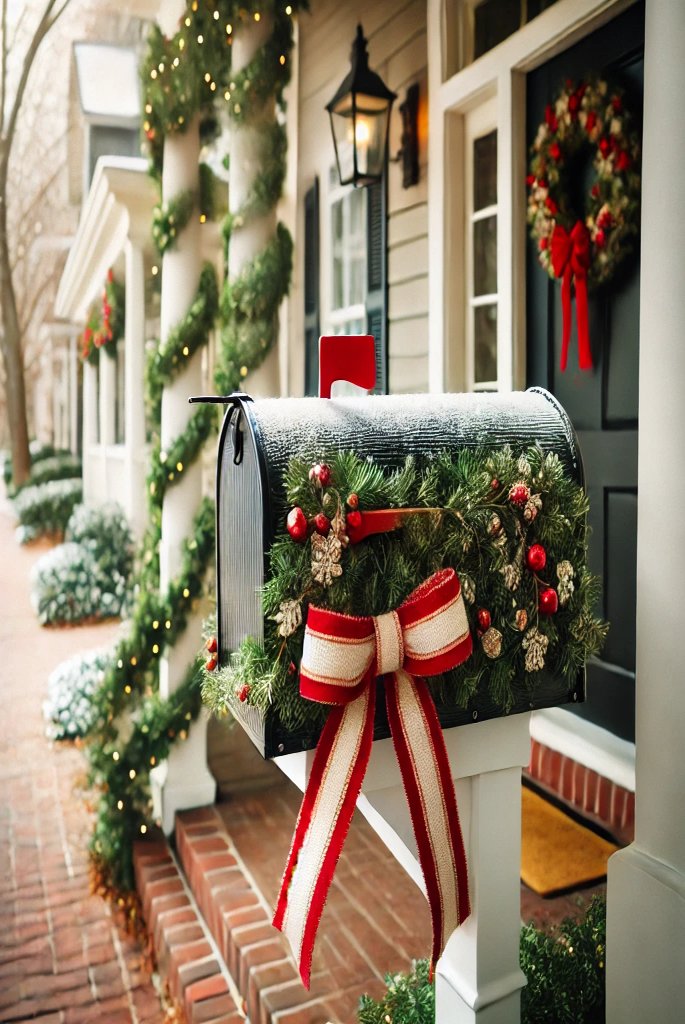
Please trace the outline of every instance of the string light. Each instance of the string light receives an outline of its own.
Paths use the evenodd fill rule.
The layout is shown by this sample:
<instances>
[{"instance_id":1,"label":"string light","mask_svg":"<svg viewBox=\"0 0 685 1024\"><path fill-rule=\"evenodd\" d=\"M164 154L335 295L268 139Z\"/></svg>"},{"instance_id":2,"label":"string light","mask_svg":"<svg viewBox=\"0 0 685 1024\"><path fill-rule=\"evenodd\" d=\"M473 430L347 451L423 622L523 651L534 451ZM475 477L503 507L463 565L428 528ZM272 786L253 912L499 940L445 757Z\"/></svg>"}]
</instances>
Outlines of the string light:
<instances>
[{"instance_id":1,"label":"string light","mask_svg":"<svg viewBox=\"0 0 685 1024\"><path fill-rule=\"evenodd\" d=\"M154 655L158 655L160 649L158 644L154 644L152 647L152 651Z\"/></svg>"},{"instance_id":2,"label":"string light","mask_svg":"<svg viewBox=\"0 0 685 1024\"><path fill-rule=\"evenodd\" d=\"M150 72L150 76L153 80L157 78L157 71L154 67Z\"/></svg>"},{"instance_id":3,"label":"string light","mask_svg":"<svg viewBox=\"0 0 685 1024\"><path fill-rule=\"evenodd\" d=\"M124 688L124 692L128 695L132 692L132 687L128 684L126 684Z\"/></svg>"},{"instance_id":4,"label":"string light","mask_svg":"<svg viewBox=\"0 0 685 1024\"><path fill-rule=\"evenodd\" d=\"M153 620L152 624L152 628L156 631L159 627L159 621L157 620Z\"/></svg>"},{"instance_id":5,"label":"string light","mask_svg":"<svg viewBox=\"0 0 685 1024\"><path fill-rule=\"evenodd\" d=\"M285 8L285 12L288 17L292 14L292 6L288 4Z\"/></svg>"},{"instance_id":6,"label":"string light","mask_svg":"<svg viewBox=\"0 0 685 1024\"><path fill-rule=\"evenodd\" d=\"M200 223L203 224L206 222L206 216L203 212L203 214L200 214L199 219Z\"/></svg>"},{"instance_id":7,"label":"string light","mask_svg":"<svg viewBox=\"0 0 685 1024\"><path fill-rule=\"evenodd\" d=\"M226 24L226 34L228 35L232 34L233 28L231 23L227 23L229 24Z\"/></svg>"},{"instance_id":8,"label":"string light","mask_svg":"<svg viewBox=\"0 0 685 1024\"><path fill-rule=\"evenodd\" d=\"M140 826L140 830L141 834L145 834L147 831L147 827L144 823Z\"/></svg>"},{"instance_id":9,"label":"string light","mask_svg":"<svg viewBox=\"0 0 685 1024\"><path fill-rule=\"evenodd\" d=\"M187 345L183 347L182 352L182 353L184 357L188 357L189 355L189 349Z\"/></svg>"},{"instance_id":10,"label":"string light","mask_svg":"<svg viewBox=\"0 0 685 1024\"><path fill-rule=\"evenodd\" d=\"M218 9L213 12L213 16L214 20L219 20L220 16Z\"/></svg>"},{"instance_id":11,"label":"string light","mask_svg":"<svg viewBox=\"0 0 685 1024\"><path fill-rule=\"evenodd\" d=\"M152 276L157 276L159 269L158 265L154 264L153 266L152 264L151 270Z\"/></svg>"},{"instance_id":12,"label":"string light","mask_svg":"<svg viewBox=\"0 0 685 1024\"><path fill-rule=\"evenodd\" d=\"M183 471L183 463L179 461L176 466L176 468L179 473Z\"/></svg>"},{"instance_id":13,"label":"string light","mask_svg":"<svg viewBox=\"0 0 685 1024\"><path fill-rule=\"evenodd\" d=\"M129 777L132 782L135 778L136 776L136 771L133 768L129 770Z\"/></svg>"},{"instance_id":14,"label":"string light","mask_svg":"<svg viewBox=\"0 0 685 1024\"><path fill-rule=\"evenodd\" d=\"M204 41L204 38L202 34L199 34L197 37L197 41L199 45L202 45Z\"/></svg>"},{"instance_id":15,"label":"string light","mask_svg":"<svg viewBox=\"0 0 685 1024\"><path fill-rule=\"evenodd\" d=\"M115 750L112 754L112 757L115 762L119 760L120 756L118 751Z\"/></svg>"},{"instance_id":16,"label":"string light","mask_svg":"<svg viewBox=\"0 0 685 1024\"><path fill-rule=\"evenodd\" d=\"M145 106L145 113L150 114L151 114L153 109L151 104L148 102Z\"/></svg>"},{"instance_id":17,"label":"string light","mask_svg":"<svg viewBox=\"0 0 685 1024\"><path fill-rule=\"evenodd\" d=\"M190 592L188 588L184 588L182 594L183 592L183 596L186 600L190 596Z\"/></svg>"},{"instance_id":18,"label":"string light","mask_svg":"<svg viewBox=\"0 0 685 1024\"><path fill-rule=\"evenodd\" d=\"M117 801L117 808L120 812L121 811L123 810L124 804L122 800L121 799Z\"/></svg>"},{"instance_id":19,"label":"string light","mask_svg":"<svg viewBox=\"0 0 685 1024\"><path fill-rule=\"evenodd\" d=\"M286 57L282 54L279 58L279 63L283 66L285 65L286 61Z\"/></svg>"},{"instance_id":20,"label":"string light","mask_svg":"<svg viewBox=\"0 0 685 1024\"><path fill-rule=\"evenodd\" d=\"M185 45L185 41L183 37L180 37L178 42L179 50L183 50Z\"/></svg>"},{"instance_id":21,"label":"string light","mask_svg":"<svg viewBox=\"0 0 685 1024\"><path fill-rule=\"evenodd\" d=\"M172 625L170 620L166 620L165 625L165 627L168 631L171 627L171 625Z\"/></svg>"}]
</instances>

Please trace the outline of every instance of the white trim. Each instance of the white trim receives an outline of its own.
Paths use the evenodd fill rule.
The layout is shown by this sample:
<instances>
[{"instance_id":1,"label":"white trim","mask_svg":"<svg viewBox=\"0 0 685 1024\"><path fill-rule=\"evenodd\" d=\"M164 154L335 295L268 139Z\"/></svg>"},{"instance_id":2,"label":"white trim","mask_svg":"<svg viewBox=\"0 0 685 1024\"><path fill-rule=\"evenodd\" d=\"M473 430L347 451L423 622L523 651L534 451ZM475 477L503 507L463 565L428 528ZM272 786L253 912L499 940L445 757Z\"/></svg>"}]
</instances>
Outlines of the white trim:
<instances>
[{"instance_id":1,"label":"white trim","mask_svg":"<svg viewBox=\"0 0 685 1024\"><path fill-rule=\"evenodd\" d=\"M531 716L530 733L533 740L581 764L631 792L635 792L635 744L617 737L610 732L562 708L550 708L533 712Z\"/></svg>"}]
</instances>

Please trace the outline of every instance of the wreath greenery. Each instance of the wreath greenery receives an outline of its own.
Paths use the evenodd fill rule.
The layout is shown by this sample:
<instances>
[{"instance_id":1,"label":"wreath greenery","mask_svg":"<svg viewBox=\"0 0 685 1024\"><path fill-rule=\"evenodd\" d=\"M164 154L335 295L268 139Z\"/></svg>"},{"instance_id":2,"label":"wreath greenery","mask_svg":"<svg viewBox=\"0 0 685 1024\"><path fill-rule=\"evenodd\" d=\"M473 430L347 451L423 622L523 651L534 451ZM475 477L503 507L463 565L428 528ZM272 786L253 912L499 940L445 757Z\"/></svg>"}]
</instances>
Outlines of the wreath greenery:
<instances>
[{"instance_id":1,"label":"wreath greenery","mask_svg":"<svg viewBox=\"0 0 685 1024\"><path fill-rule=\"evenodd\" d=\"M528 192L527 216L532 236L537 245L539 263L552 278L556 277L551 257L552 237L557 224L569 232L577 221L583 222L589 233L591 246L588 282L590 287L607 283L628 254L639 231L640 177L640 140L622 90L611 87L602 79L591 79L579 83L567 82L553 103L547 105L543 121L539 125L532 148L527 180ZM589 156L592 160L594 179L584 199L584 209L577 209L572 199L573 181L577 180L581 165Z\"/></svg>"},{"instance_id":2,"label":"wreath greenery","mask_svg":"<svg viewBox=\"0 0 685 1024\"><path fill-rule=\"evenodd\" d=\"M99 358L99 352L102 347L112 359L116 354L116 342L123 336L125 315L124 303L125 299L124 286L114 278L113 271L109 269L99 304L95 304L90 311L86 326L81 336L81 359L95 366Z\"/></svg>"},{"instance_id":3,"label":"wreath greenery","mask_svg":"<svg viewBox=\"0 0 685 1024\"><path fill-rule=\"evenodd\" d=\"M592 614L599 583L587 570L587 498L581 487L567 476L557 456L536 447L517 455L508 446L498 451L487 449L464 450L455 457L445 452L422 465L409 457L401 469L387 474L375 463L348 452L333 454L328 465L314 467L298 458L290 462L285 483L291 510L288 527L277 535L269 555L269 572L263 595L265 642L247 638L226 667L205 672L202 697L215 712L225 712L238 698L265 711L273 704L286 729L321 723L327 709L299 698L297 679L308 604L356 615L378 615L398 606L416 586L438 569L453 566L460 577L473 634L480 638L470 659L453 671L429 683L437 700L464 708L478 691L484 689L505 714L522 694L533 696L543 669L571 683L575 672L600 647L607 628ZM410 509L400 528L355 541L354 531L366 512L380 509Z\"/></svg>"}]
</instances>

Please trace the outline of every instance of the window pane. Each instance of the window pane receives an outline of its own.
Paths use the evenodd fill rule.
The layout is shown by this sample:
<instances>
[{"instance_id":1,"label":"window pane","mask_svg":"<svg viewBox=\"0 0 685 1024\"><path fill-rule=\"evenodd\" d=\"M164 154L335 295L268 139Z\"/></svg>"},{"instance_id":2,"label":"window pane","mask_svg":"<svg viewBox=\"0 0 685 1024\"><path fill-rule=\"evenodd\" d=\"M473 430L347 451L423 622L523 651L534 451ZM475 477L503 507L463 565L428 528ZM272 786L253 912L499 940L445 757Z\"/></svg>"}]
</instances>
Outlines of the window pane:
<instances>
[{"instance_id":1,"label":"window pane","mask_svg":"<svg viewBox=\"0 0 685 1024\"><path fill-rule=\"evenodd\" d=\"M350 229L350 235L357 236L363 232L363 209L364 189L355 189L349 195Z\"/></svg>"},{"instance_id":2,"label":"window pane","mask_svg":"<svg viewBox=\"0 0 685 1024\"><path fill-rule=\"evenodd\" d=\"M497 219L495 215L473 222L474 296L497 293Z\"/></svg>"},{"instance_id":3,"label":"window pane","mask_svg":"<svg viewBox=\"0 0 685 1024\"><path fill-rule=\"evenodd\" d=\"M474 308L474 377L475 383L497 381L497 308L495 304Z\"/></svg>"},{"instance_id":4,"label":"window pane","mask_svg":"<svg viewBox=\"0 0 685 1024\"><path fill-rule=\"evenodd\" d=\"M473 146L473 171L474 187L473 206L474 212L497 203L497 131L495 130L475 140Z\"/></svg>"},{"instance_id":5,"label":"window pane","mask_svg":"<svg viewBox=\"0 0 685 1024\"><path fill-rule=\"evenodd\" d=\"M512 34L521 26L521 5L520 0L483 0L475 7L474 40L474 59L491 49Z\"/></svg>"}]
</instances>

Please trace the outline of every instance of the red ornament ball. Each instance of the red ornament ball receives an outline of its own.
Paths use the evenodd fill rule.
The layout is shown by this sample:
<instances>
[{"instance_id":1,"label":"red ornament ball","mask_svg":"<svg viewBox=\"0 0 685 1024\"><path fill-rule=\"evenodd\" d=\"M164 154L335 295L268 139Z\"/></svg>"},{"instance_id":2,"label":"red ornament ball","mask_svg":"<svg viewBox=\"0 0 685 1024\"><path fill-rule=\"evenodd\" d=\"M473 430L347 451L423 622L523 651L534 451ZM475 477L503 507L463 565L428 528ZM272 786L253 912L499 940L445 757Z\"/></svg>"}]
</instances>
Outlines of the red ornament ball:
<instances>
[{"instance_id":1,"label":"red ornament ball","mask_svg":"<svg viewBox=\"0 0 685 1024\"><path fill-rule=\"evenodd\" d=\"M346 520L347 524L354 529L358 528L361 524L362 520L362 514L357 510L353 510L347 513Z\"/></svg>"},{"instance_id":2,"label":"red ornament ball","mask_svg":"<svg viewBox=\"0 0 685 1024\"><path fill-rule=\"evenodd\" d=\"M484 633L491 627L491 615L488 609L480 608L477 612L478 629L480 633Z\"/></svg>"},{"instance_id":3,"label":"red ornament ball","mask_svg":"<svg viewBox=\"0 0 685 1024\"><path fill-rule=\"evenodd\" d=\"M543 615L550 616L556 613L558 609L558 596L556 591L552 588L545 588L540 593L538 599L538 604L539 612Z\"/></svg>"},{"instance_id":4,"label":"red ornament ball","mask_svg":"<svg viewBox=\"0 0 685 1024\"><path fill-rule=\"evenodd\" d=\"M207 671L213 671L216 669L218 662L216 657L212 656L205 662L205 667Z\"/></svg>"},{"instance_id":5,"label":"red ornament ball","mask_svg":"<svg viewBox=\"0 0 685 1024\"><path fill-rule=\"evenodd\" d=\"M542 544L536 543L529 547L526 553L526 563L528 568L533 572L540 572L546 566L546 552Z\"/></svg>"},{"instance_id":6,"label":"red ornament ball","mask_svg":"<svg viewBox=\"0 0 685 1024\"><path fill-rule=\"evenodd\" d=\"M523 506L527 503L530 497L530 488L523 482L519 481L510 488L508 496L510 502L516 505Z\"/></svg>"},{"instance_id":7,"label":"red ornament ball","mask_svg":"<svg viewBox=\"0 0 685 1024\"><path fill-rule=\"evenodd\" d=\"M359 499L357 493L351 493L347 498L347 503L348 507L354 510L358 508L359 503Z\"/></svg>"},{"instance_id":8,"label":"red ornament ball","mask_svg":"<svg viewBox=\"0 0 685 1024\"><path fill-rule=\"evenodd\" d=\"M208 652L212 653L216 653L218 649L218 644L217 639L214 635L207 640L206 644L206 648Z\"/></svg>"},{"instance_id":9,"label":"red ornament ball","mask_svg":"<svg viewBox=\"0 0 685 1024\"><path fill-rule=\"evenodd\" d=\"M308 525L306 517L303 511L300 507L294 507L288 514L286 522L287 530L292 539L299 543L303 542L307 539Z\"/></svg>"},{"instance_id":10,"label":"red ornament ball","mask_svg":"<svg viewBox=\"0 0 685 1024\"><path fill-rule=\"evenodd\" d=\"M491 482L491 488L493 491L497 491L500 487L500 482L497 478L493 478Z\"/></svg>"},{"instance_id":11,"label":"red ornament ball","mask_svg":"<svg viewBox=\"0 0 685 1024\"><path fill-rule=\"evenodd\" d=\"M331 471L329 466L325 464L319 464L317 463L310 468L309 475L309 479L322 488L327 487L331 481Z\"/></svg>"},{"instance_id":12,"label":"red ornament ball","mask_svg":"<svg viewBox=\"0 0 685 1024\"><path fill-rule=\"evenodd\" d=\"M330 530L330 519L322 511L314 517L314 525L317 533L326 536Z\"/></svg>"},{"instance_id":13,"label":"red ornament ball","mask_svg":"<svg viewBox=\"0 0 685 1024\"><path fill-rule=\"evenodd\" d=\"M238 699L242 702L246 701L248 697L250 688L246 683L239 688L237 692Z\"/></svg>"}]
</instances>

